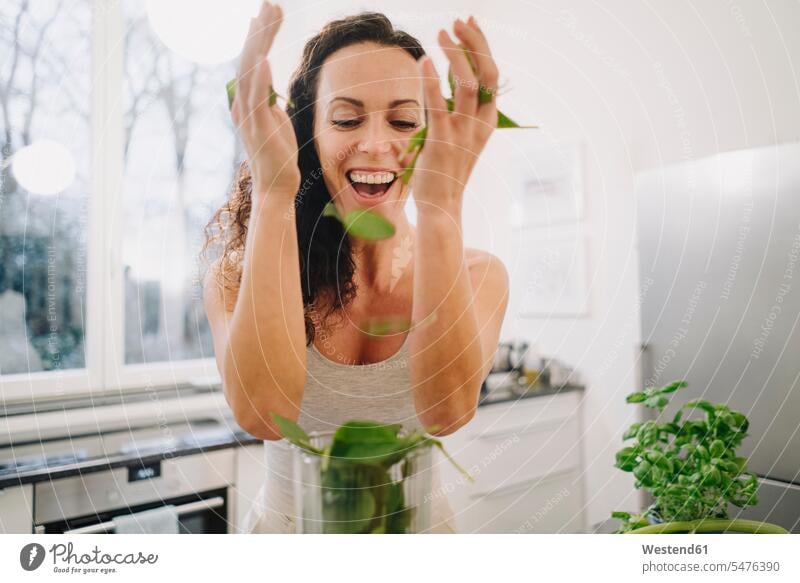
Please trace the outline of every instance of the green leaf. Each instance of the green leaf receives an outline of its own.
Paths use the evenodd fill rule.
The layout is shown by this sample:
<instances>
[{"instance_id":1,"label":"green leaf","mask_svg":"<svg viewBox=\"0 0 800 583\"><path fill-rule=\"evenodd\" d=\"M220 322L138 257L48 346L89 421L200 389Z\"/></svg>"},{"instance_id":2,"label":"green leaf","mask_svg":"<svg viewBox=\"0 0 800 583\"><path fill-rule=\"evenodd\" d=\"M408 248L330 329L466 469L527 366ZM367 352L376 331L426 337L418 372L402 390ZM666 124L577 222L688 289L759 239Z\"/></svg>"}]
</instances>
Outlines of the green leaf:
<instances>
[{"instance_id":1,"label":"green leaf","mask_svg":"<svg viewBox=\"0 0 800 583\"><path fill-rule=\"evenodd\" d=\"M417 324L403 317L370 318L361 324L361 331L367 334L380 336L405 332L415 329L419 329L431 324L438 319L438 312L434 311L424 318Z\"/></svg>"},{"instance_id":2,"label":"green leaf","mask_svg":"<svg viewBox=\"0 0 800 583\"><path fill-rule=\"evenodd\" d=\"M633 447L626 447L617 452L615 457L616 459L616 467L626 472L632 471L637 465L638 450Z\"/></svg>"},{"instance_id":3,"label":"green leaf","mask_svg":"<svg viewBox=\"0 0 800 583\"><path fill-rule=\"evenodd\" d=\"M683 407L683 409L703 409L712 419L716 414L716 410L714 406L709 402L705 400L698 399L687 402Z\"/></svg>"},{"instance_id":4,"label":"green leaf","mask_svg":"<svg viewBox=\"0 0 800 583\"><path fill-rule=\"evenodd\" d=\"M514 121L498 110L498 119L497 128L500 129L518 128L521 129L536 129L540 127L537 125L521 125Z\"/></svg>"},{"instance_id":5,"label":"green leaf","mask_svg":"<svg viewBox=\"0 0 800 583\"><path fill-rule=\"evenodd\" d=\"M236 78L229 80L226 84L226 90L229 110L231 109L234 101L237 85L237 79ZM271 107L277 103L277 99L282 97L276 92L272 86L270 86L269 106ZM285 99L289 107L294 107L293 101L289 99Z\"/></svg>"},{"instance_id":6,"label":"green leaf","mask_svg":"<svg viewBox=\"0 0 800 583\"><path fill-rule=\"evenodd\" d=\"M642 461L634 468L633 473L642 485L647 486L651 486L653 483L653 467L647 460Z\"/></svg>"},{"instance_id":7,"label":"green leaf","mask_svg":"<svg viewBox=\"0 0 800 583\"><path fill-rule=\"evenodd\" d=\"M426 438L426 441L436 446L441 452L459 472L471 482L475 481L473 477L451 457L440 440L431 438Z\"/></svg>"},{"instance_id":8,"label":"green leaf","mask_svg":"<svg viewBox=\"0 0 800 583\"><path fill-rule=\"evenodd\" d=\"M402 428L402 424L383 424L372 421L360 420L352 420L340 426L334 434L333 443L383 444L388 443L395 443L398 439L398 433Z\"/></svg>"},{"instance_id":9,"label":"green leaf","mask_svg":"<svg viewBox=\"0 0 800 583\"><path fill-rule=\"evenodd\" d=\"M326 217L333 217L340 221L343 225L347 233L356 237L367 240L378 240L392 237L395 233L395 229L394 225L382 216L368 209L364 208L354 210L349 213L343 218L334 203L328 202L323 210L322 215Z\"/></svg>"},{"instance_id":10,"label":"green leaf","mask_svg":"<svg viewBox=\"0 0 800 583\"><path fill-rule=\"evenodd\" d=\"M236 79L232 79L226 83L226 91L228 101L229 111L232 107L235 96L236 88Z\"/></svg>"},{"instance_id":11,"label":"green leaf","mask_svg":"<svg viewBox=\"0 0 800 583\"><path fill-rule=\"evenodd\" d=\"M405 332L411 329L412 323L406 318L398 317L394 318L371 319L364 325L362 330L367 334L381 336L403 332Z\"/></svg>"},{"instance_id":12,"label":"green leaf","mask_svg":"<svg viewBox=\"0 0 800 583\"><path fill-rule=\"evenodd\" d=\"M366 465L333 459L328 470L324 472L322 483L322 507L325 533L353 534L365 532L372 522L378 506L374 494L380 487L386 478L385 473L381 470L377 471Z\"/></svg>"},{"instance_id":13,"label":"green leaf","mask_svg":"<svg viewBox=\"0 0 800 583\"><path fill-rule=\"evenodd\" d=\"M629 426L627 430L623 434L622 439L624 440L636 437L639 429L642 424L641 422L635 422Z\"/></svg>"},{"instance_id":14,"label":"green leaf","mask_svg":"<svg viewBox=\"0 0 800 583\"><path fill-rule=\"evenodd\" d=\"M702 484L708 486L713 486L718 485L721 481L721 476L720 472L717 468L712 466L707 469L704 473L703 476Z\"/></svg>"},{"instance_id":15,"label":"green leaf","mask_svg":"<svg viewBox=\"0 0 800 583\"><path fill-rule=\"evenodd\" d=\"M322 216L335 218L341 222L344 222L339 211L335 204L332 202L328 202L323 209Z\"/></svg>"},{"instance_id":16,"label":"green leaf","mask_svg":"<svg viewBox=\"0 0 800 583\"><path fill-rule=\"evenodd\" d=\"M273 412L271 418L280 431L282 436L292 443L314 453L320 454L322 451L312 445L308 434L295 422L278 414Z\"/></svg>"},{"instance_id":17,"label":"green leaf","mask_svg":"<svg viewBox=\"0 0 800 583\"><path fill-rule=\"evenodd\" d=\"M689 382L683 381L676 381L664 387L659 390L660 393L671 393L676 391L681 388L687 387Z\"/></svg>"},{"instance_id":18,"label":"green leaf","mask_svg":"<svg viewBox=\"0 0 800 583\"><path fill-rule=\"evenodd\" d=\"M735 411L731 411L731 416L733 420L731 424L735 427L740 431L745 432L749 427L749 422L745 415Z\"/></svg>"},{"instance_id":19,"label":"green leaf","mask_svg":"<svg viewBox=\"0 0 800 583\"><path fill-rule=\"evenodd\" d=\"M712 456L717 457L721 456L726 450L724 443L719 439L713 441L710 445L710 452Z\"/></svg>"},{"instance_id":20,"label":"green leaf","mask_svg":"<svg viewBox=\"0 0 800 583\"><path fill-rule=\"evenodd\" d=\"M646 459L656 466L667 472L671 472L673 469L672 461L665 455L661 452L656 450L650 450L645 455Z\"/></svg>"},{"instance_id":21,"label":"green leaf","mask_svg":"<svg viewBox=\"0 0 800 583\"><path fill-rule=\"evenodd\" d=\"M404 169L400 176L403 183L407 185L410 181L412 175L417 161L420 155L422 149L420 146L417 150L409 166Z\"/></svg>"},{"instance_id":22,"label":"green leaf","mask_svg":"<svg viewBox=\"0 0 800 583\"><path fill-rule=\"evenodd\" d=\"M668 404L669 400L666 396L656 394L649 397L644 401L644 405L650 408L661 409Z\"/></svg>"},{"instance_id":23,"label":"green leaf","mask_svg":"<svg viewBox=\"0 0 800 583\"><path fill-rule=\"evenodd\" d=\"M426 138L428 130L428 125L419 130L419 131L412 135L406 148L405 153L409 153L415 149L421 148Z\"/></svg>"},{"instance_id":24,"label":"green leaf","mask_svg":"<svg viewBox=\"0 0 800 583\"><path fill-rule=\"evenodd\" d=\"M669 422L671 423L666 423L661 426L661 431L666 434L671 434L673 435L678 433L680 429L677 423L673 422Z\"/></svg>"},{"instance_id":25,"label":"green leaf","mask_svg":"<svg viewBox=\"0 0 800 583\"><path fill-rule=\"evenodd\" d=\"M455 97L455 85L454 78L451 67L448 67L448 74L447 76L448 80L448 84L450 88L451 93L451 97Z\"/></svg>"},{"instance_id":26,"label":"green leaf","mask_svg":"<svg viewBox=\"0 0 800 583\"><path fill-rule=\"evenodd\" d=\"M350 234L359 238L367 240L378 240L390 238L395 234L395 229L394 225L382 216L367 209L363 208L349 212L345 218L344 222L345 230Z\"/></svg>"},{"instance_id":27,"label":"green leaf","mask_svg":"<svg viewBox=\"0 0 800 583\"><path fill-rule=\"evenodd\" d=\"M386 521L384 533L392 534L402 534L406 533L411 520L411 509L405 507L403 484L400 482L388 484L386 491L386 499L385 503Z\"/></svg>"},{"instance_id":28,"label":"green leaf","mask_svg":"<svg viewBox=\"0 0 800 583\"><path fill-rule=\"evenodd\" d=\"M636 392L628 395L626 398L626 403L638 403L643 402L647 399L647 395L643 392Z\"/></svg>"},{"instance_id":29,"label":"green leaf","mask_svg":"<svg viewBox=\"0 0 800 583\"><path fill-rule=\"evenodd\" d=\"M484 104L488 103L492 101L494 96L492 91L491 91L486 87L480 84L479 89L479 103Z\"/></svg>"},{"instance_id":30,"label":"green leaf","mask_svg":"<svg viewBox=\"0 0 800 583\"><path fill-rule=\"evenodd\" d=\"M497 123L497 129L535 129L539 127L535 125L525 126L520 125L498 110L497 115L498 116ZM447 99L448 110L452 112L454 108L454 99Z\"/></svg>"}]
</instances>

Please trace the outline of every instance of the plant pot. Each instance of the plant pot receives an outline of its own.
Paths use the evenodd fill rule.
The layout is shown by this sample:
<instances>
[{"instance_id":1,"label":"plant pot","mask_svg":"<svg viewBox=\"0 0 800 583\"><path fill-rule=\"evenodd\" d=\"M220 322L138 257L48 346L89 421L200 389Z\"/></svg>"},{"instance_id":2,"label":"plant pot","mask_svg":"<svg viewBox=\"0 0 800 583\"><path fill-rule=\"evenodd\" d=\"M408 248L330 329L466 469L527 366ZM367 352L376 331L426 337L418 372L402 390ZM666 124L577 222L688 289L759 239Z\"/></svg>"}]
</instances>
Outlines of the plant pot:
<instances>
[{"instance_id":1,"label":"plant pot","mask_svg":"<svg viewBox=\"0 0 800 583\"><path fill-rule=\"evenodd\" d=\"M729 533L746 534L790 534L787 530L778 525L745 519L731 519L707 518L692 521L672 522L663 522L643 527L627 532L626 534L684 534L688 533L705 534L725 534Z\"/></svg>"},{"instance_id":2,"label":"plant pot","mask_svg":"<svg viewBox=\"0 0 800 583\"><path fill-rule=\"evenodd\" d=\"M430 445L418 447L389 467L341 458L327 458L292 445L296 525L298 533L328 533L332 534L377 533L399 534L425 532L430 526L430 500L432 496L432 449ZM326 447L333 436L333 432L310 433L311 444L321 449Z\"/></svg>"}]
</instances>

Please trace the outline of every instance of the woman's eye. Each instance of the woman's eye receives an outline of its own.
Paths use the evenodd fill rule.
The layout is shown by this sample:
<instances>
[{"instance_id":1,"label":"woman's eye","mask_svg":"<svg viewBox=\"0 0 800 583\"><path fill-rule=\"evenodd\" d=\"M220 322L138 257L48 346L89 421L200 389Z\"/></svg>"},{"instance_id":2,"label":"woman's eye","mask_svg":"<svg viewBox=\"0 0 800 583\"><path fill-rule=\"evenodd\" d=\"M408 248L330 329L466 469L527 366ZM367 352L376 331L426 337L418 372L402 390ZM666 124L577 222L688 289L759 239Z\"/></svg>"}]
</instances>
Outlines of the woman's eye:
<instances>
[{"instance_id":1,"label":"woman's eye","mask_svg":"<svg viewBox=\"0 0 800 583\"><path fill-rule=\"evenodd\" d=\"M418 126L417 122L412 121L396 120L391 123L396 127L404 129L416 129Z\"/></svg>"},{"instance_id":2,"label":"woman's eye","mask_svg":"<svg viewBox=\"0 0 800 583\"><path fill-rule=\"evenodd\" d=\"M357 120L332 120L333 124L338 127L351 128L356 126L360 122Z\"/></svg>"}]
</instances>

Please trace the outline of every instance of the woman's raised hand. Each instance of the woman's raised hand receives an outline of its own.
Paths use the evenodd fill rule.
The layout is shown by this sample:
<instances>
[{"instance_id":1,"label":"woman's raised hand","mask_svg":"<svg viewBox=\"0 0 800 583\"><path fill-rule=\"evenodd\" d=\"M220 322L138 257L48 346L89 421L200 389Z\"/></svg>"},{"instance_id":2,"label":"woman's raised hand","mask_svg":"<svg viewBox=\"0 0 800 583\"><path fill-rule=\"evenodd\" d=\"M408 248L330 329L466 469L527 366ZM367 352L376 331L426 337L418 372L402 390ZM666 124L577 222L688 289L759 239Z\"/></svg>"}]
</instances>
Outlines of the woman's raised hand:
<instances>
[{"instance_id":1,"label":"woman's raised hand","mask_svg":"<svg viewBox=\"0 0 800 583\"><path fill-rule=\"evenodd\" d=\"M293 127L285 111L272 101L272 78L267 56L281 24L283 15L280 6L264 2L258 15L251 20L248 36L242 51L231 115L246 148L251 172L254 199L265 195L285 197L293 199L300 185L300 172L298 166L298 147Z\"/></svg>"},{"instance_id":2,"label":"woman's raised hand","mask_svg":"<svg viewBox=\"0 0 800 583\"><path fill-rule=\"evenodd\" d=\"M496 93L498 80L498 70L489 50L487 39L471 16L467 22L455 20L454 31L464 48L457 45L444 29L439 32L438 41L449 61L455 87L453 111L449 113L447 104L440 91L440 79L431 59L427 55L420 60L420 72L423 79L428 121L427 135L424 146L415 165L412 181L412 190L418 212L460 210L464 188L477 159L497 125ZM411 161L412 155L408 155L400 159L406 167Z\"/></svg>"}]
</instances>

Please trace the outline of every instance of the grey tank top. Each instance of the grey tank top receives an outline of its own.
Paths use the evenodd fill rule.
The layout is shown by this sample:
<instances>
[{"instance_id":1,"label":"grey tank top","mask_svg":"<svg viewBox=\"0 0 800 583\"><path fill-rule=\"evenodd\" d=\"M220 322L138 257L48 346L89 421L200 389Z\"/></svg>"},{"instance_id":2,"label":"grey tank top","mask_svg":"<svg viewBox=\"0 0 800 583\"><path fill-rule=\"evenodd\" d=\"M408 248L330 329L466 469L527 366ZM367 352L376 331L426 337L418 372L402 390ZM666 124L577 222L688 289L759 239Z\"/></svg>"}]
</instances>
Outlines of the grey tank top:
<instances>
[{"instance_id":1,"label":"grey tank top","mask_svg":"<svg viewBox=\"0 0 800 583\"><path fill-rule=\"evenodd\" d=\"M307 348L307 376L299 420L299 425L308 431L331 431L348 420L355 419L373 420L388 423L400 423L408 430L421 427L416 415L411 388L408 352L408 334L399 350L386 360L364 365L353 365L333 361L325 356L312 344Z\"/></svg>"},{"instance_id":2,"label":"grey tank top","mask_svg":"<svg viewBox=\"0 0 800 583\"><path fill-rule=\"evenodd\" d=\"M313 343L307 347L307 376L298 424L306 431L330 431L349 420L356 419L402 424L406 430L423 428L417 417L411 387L408 351L408 334L401 347L393 356L380 362L363 365L353 365L332 361L319 352ZM285 440L265 440L264 445L264 460L267 477L245 523L244 531L260 533L294 532L294 517L291 450ZM434 505L434 518L438 517L446 526L434 528L433 532L453 532L451 512L446 501L440 498L441 502ZM438 470L434 467L434 484L438 484Z\"/></svg>"}]
</instances>

